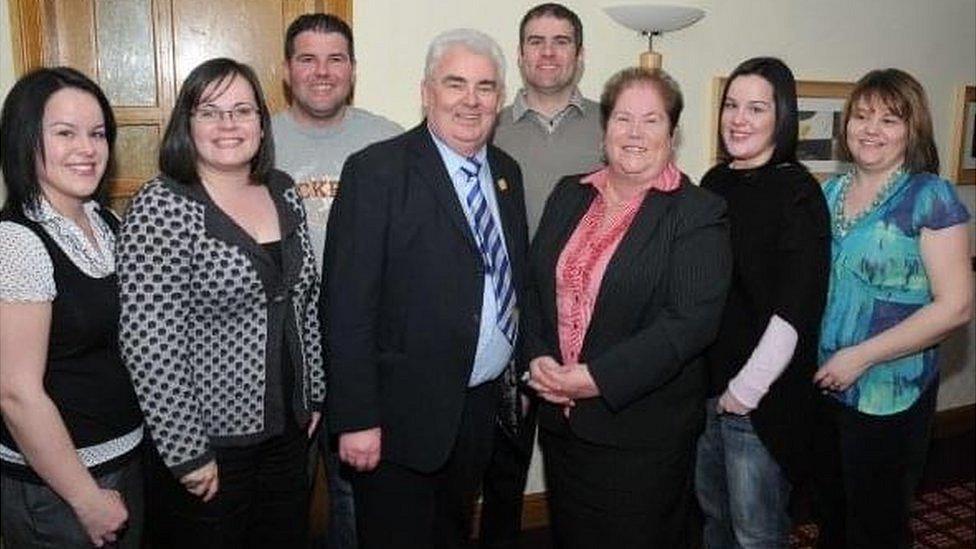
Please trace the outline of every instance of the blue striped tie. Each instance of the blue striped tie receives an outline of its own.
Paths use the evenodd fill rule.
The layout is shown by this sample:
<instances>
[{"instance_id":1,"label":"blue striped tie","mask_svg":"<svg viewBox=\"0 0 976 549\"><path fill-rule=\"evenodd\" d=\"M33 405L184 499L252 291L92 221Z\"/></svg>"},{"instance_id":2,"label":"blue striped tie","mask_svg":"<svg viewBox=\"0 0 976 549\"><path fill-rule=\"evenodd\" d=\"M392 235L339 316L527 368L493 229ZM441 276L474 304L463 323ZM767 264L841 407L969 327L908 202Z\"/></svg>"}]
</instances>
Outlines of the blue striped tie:
<instances>
[{"instance_id":1,"label":"blue striped tie","mask_svg":"<svg viewBox=\"0 0 976 549\"><path fill-rule=\"evenodd\" d=\"M466 158L466 164L460 168L466 176L470 189L466 196L466 201L474 222L474 232L483 257L485 267L492 276L494 293L497 306L497 325L510 343L514 345L517 329L514 288L512 283L510 263L503 245L501 234L497 227L479 183L480 162L473 158Z\"/></svg>"}]
</instances>

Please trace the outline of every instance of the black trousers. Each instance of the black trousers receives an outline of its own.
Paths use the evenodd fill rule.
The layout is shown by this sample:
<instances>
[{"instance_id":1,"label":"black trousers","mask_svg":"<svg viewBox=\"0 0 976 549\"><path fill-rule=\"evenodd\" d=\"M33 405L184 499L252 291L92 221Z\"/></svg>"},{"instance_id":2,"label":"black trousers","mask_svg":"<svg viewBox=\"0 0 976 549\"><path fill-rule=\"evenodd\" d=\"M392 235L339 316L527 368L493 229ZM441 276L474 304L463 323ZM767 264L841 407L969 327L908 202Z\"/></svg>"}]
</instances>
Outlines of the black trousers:
<instances>
[{"instance_id":1,"label":"black trousers","mask_svg":"<svg viewBox=\"0 0 976 549\"><path fill-rule=\"evenodd\" d=\"M352 480L356 511L357 533L361 549L433 548L442 549L468 546L470 537L470 521L474 503L493 445L493 428L499 400L498 383L490 382L467 391L460 424L454 447L446 463L436 471L425 474L382 458L374 471L354 474Z\"/></svg>"},{"instance_id":2,"label":"black trousers","mask_svg":"<svg viewBox=\"0 0 976 549\"><path fill-rule=\"evenodd\" d=\"M694 435L674 440L665 447L643 448L616 448L593 444L577 437L567 430L557 432L542 428L540 434L545 470L553 545L558 549L571 548L586 549L604 547L617 549L656 548L680 549L691 546L691 511L693 507Z\"/></svg>"},{"instance_id":3,"label":"black trousers","mask_svg":"<svg viewBox=\"0 0 976 549\"><path fill-rule=\"evenodd\" d=\"M537 404L533 402L521 424L519 434L514 437L496 423L494 436L495 442L489 463L482 482L482 501L479 531L480 546L484 549L503 549L517 547L521 524L524 492L532 455L537 423Z\"/></svg>"},{"instance_id":4,"label":"black trousers","mask_svg":"<svg viewBox=\"0 0 976 549\"><path fill-rule=\"evenodd\" d=\"M215 448L219 486L216 497L206 503L186 490L165 466L154 450L147 485L147 522L150 544L153 549L197 547L218 548L302 548L308 545L308 487L306 469L307 436L291 421L285 433L255 445L237 448Z\"/></svg>"},{"instance_id":5,"label":"black trousers","mask_svg":"<svg viewBox=\"0 0 976 549\"><path fill-rule=\"evenodd\" d=\"M862 413L825 396L821 398L816 440L817 463L814 490L815 514L820 530L817 546L830 549L857 548L910 548L913 543L910 526L911 502L922 473L930 439L931 424L935 409L938 384L937 379L911 407L900 413L884 416L874 416Z\"/></svg>"}]
</instances>

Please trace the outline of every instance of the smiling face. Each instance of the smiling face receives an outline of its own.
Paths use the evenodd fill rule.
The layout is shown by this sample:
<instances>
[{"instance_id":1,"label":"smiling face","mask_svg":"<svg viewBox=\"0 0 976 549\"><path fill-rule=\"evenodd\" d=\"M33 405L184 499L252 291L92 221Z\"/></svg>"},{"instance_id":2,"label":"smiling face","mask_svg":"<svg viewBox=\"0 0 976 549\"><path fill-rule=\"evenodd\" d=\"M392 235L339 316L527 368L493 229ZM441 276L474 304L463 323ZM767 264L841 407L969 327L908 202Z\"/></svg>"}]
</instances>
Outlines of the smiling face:
<instances>
[{"instance_id":1,"label":"smiling face","mask_svg":"<svg viewBox=\"0 0 976 549\"><path fill-rule=\"evenodd\" d=\"M460 45L456 45L447 50L436 65L430 77L422 83L422 102L429 129L455 152L467 156L473 155L482 148L488 140L501 102L501 84L494 64L489 57L475 53Z\"/></svg>"},{"instance_id":2,"label":"smiling face","mask_svg":"<svg viewBox=\"0 0 976 549\"><path fill-rule=\"evenodd\" d=\"M285 81L289 86L292 96L292 113L298 121L313 124L327 123L339 119L350 97L355 79L355 65L349 56L349 46L345 37L337 32L324 33L313 30L300 32L294 39L294 52L291 58L286 61Z\"/></svg>"},{"instance_id":3,"label":"smiling face","mask_svg":"<svg viewBox=\"0 0 976 549\"><path fill-rule=\"evenodd\" d=\"M723 142L735 168L752 168L764 165L771 158L775 148L774 138L776 122L775 102L772 85L765 79L756 75L743 75L735 78L729 85L721 113L721 134Z\"/></svg>"},{"instance_id":4,"label":"smiling face","mask_svg":"<svg viewBox=\"0 0 976 549\"><path fill-rule=\"evenodd\" d=\"M529 20L525 27L524 39L520 47L518 62L525 85L540 93L552 94L559 93L574 85L578 70L582 62L582 51L577 50L573 27L570 21L546 15Z\"/></svg>"},{"instance_id":5,"label":"smiling face","mask_svg":"<svg viewBox=\"0 0 976 549\"><path fill-rule=\"evenodd\" d=\"M59 211L66 211L66 204L84 201L94 194L107 166L109 151L103 112L96 98L86 92L76 88L63 88L52 94L45 105L42 123L43 157L38 150L35 159L39 188L47 200Z\"/></svg>"},{"instance_id":6,"label":"smiling face","mask_svg":"<svg viewBox=\"0 0 976 549\"><path fill-rule=\"evenodd\" d=\"M620 93L608 118L604 141L605 152L613 180L642 184L659 175L672 158L672 142L671 125L662 96L652 84L638 83L626 88Z\"/></svg>"},{"instance_id":7,"label":"smiling face","mask_svg":"<svg viewBox=\"0 0 976 549\"><path fill-rule=\"evenodd\" d=\"M905 121L890 110L888 106L876 98L862 97L853 105L846 127L846 143L854 162L859 170L867 172L888 172L896 170L904 164L907 146L908 127Z\"/></svg>"},{"instance_id":8,"label":"smiling face","mask_svg":"<svg viewBox=\"0 0 976 549\"><path fill-rule=\"evenodd\" d=\"M215 120L204 121L192 115L190 124L191 136L197 152L197 171L204 180L208 173L250 173L250 165L258 150L263 134L255 94L247 80L239 75L234 74L229 84L225 81L214 81L203 91L200 102L195 107L195 112L214 109L221 111ZM250 119L243 119L239 116L230 116L227 112L246 105L254 108Z\"/></svg>"}]
</instances>

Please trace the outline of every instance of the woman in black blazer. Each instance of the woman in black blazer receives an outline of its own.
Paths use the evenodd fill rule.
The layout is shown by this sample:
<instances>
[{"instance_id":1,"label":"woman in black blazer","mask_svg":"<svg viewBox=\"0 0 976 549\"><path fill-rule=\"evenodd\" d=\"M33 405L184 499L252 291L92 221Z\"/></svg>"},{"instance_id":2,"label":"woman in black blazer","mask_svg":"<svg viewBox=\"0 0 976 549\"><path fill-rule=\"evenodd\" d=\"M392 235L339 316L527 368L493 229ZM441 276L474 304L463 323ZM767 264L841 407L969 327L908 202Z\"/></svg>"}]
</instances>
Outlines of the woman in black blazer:
<instances>
[{"instance_id":1,"label":"woman in black blazer","mask_svg":"<svg viewBox=\"0 0 976 549\"><path fill-rule=\"evenodd\" d=\"M530 255L529 285L524 312L524 347L529 365L528 384L544 399L539 418L554 543L559 547L679 547L687 544L695 440L703 425L705 386L702 352L715 336L729 281L731 263L724 201L694 185L674 166L672 148L683 101L677 84L664 72L633 68L620 71L607 84L600 100L607 167L593 174L563 178L549 197Z\"/></svg>"}]
</instances>

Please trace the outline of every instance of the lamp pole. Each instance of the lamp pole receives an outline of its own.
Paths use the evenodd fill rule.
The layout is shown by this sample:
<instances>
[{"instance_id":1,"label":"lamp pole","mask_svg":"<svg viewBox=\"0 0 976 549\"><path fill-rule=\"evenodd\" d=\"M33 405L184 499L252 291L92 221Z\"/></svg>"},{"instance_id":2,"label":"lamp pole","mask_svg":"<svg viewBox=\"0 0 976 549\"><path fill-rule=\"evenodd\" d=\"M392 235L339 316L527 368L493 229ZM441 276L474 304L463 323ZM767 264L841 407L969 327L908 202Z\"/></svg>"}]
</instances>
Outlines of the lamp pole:
<instances>
[{"instance_id":1,"label":"lamp pole","mask_svg":"<svg viewBox=\"0 0 976 549\"><path fill-rule=\"evenodd\" d=\"M642 31L642 35L646 36L648 40L648 51L642 53L639 58L639 67L646 69L661 69L662 65L662 55L653 51L653 37L661 33L658 32Z\"/></svg>"}]
</instances>

